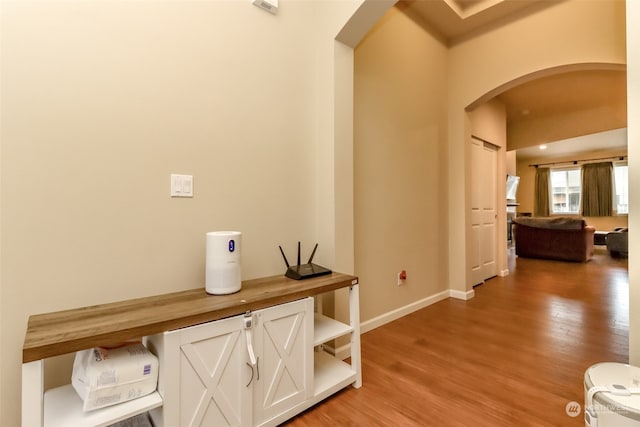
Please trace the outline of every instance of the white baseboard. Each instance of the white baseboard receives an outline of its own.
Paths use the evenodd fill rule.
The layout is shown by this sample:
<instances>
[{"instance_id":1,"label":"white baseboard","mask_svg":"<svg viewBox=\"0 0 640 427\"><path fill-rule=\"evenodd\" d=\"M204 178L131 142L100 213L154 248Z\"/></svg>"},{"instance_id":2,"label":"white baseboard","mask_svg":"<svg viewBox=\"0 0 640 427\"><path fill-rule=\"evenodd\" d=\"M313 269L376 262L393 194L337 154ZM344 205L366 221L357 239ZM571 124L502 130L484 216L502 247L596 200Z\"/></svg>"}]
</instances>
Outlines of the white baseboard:
<instances>
[{"instance_id":1,"label":"white baseboard","mask_svg":"<svg viewBox=\"0 0 640 427\"><path fill-rule=\"evenodd\" d=\"M350 344L346 344L341 346L337 349L325 345L325 346L322 347L329 353L333 355L339 359L339 360L343 360L349 357L350 357Z\"/></svg>"},{"instance_id":2,"label":"white baseboard","mask_svg":"<svg viewBox=\"0 0 640 427\"><path fill-rule=\"evenodd\" d=\"M423 308L450 297L463 300L468 300L474 297L475 294L474 289L466 292L454 290L446 290L391 311L361 323L360 328L361 334L370 331L387 323L391 322ZM326 344L323 345L324 350L342 360L350 357L350 346L348 343L337 348L332 347Z\"/></svg>"},{"instance_id":3,"label":"white baseboard","mask_svg":"<svg viewBox=\"0 0 640 427\"><path fill-rule=\"evenodd\" d=\"M391 311L361 323L361 333L367 332L392 321L398 319L418 310L445 299L450 296L449 289L436 294Z\"/></svg>"},{"instance_id":4,"label":"white baseboard","mask_svg":"<svg viewBox=\"0 0 640 427\"><path fill-rule=\"evenodd\" d=\"M450 297L462 300L468 300L474 297L475 293L473 289L465 292L463 291L453 290L449 290Z\"/></svg>"}]
</instances>

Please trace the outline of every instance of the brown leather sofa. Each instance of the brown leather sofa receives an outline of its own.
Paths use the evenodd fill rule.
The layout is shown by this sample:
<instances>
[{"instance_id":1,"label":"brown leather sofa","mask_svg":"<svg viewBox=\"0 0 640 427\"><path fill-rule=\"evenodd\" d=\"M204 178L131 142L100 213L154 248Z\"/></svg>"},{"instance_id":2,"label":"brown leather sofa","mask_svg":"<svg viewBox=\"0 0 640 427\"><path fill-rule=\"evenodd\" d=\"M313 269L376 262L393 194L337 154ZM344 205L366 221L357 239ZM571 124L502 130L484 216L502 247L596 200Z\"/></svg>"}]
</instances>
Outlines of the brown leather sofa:
<instances>
[{"instance_id":1,"label":"brown leather sofa","mask_svg":"<svg viewBox=\"0 0 640 427\"><path fill-rule=\"evenodd\" d=\"M516 255L523 257L550 259L567 261L584 262L589 260L593 253L595 227L587 226L584 219L571 217L523 217L514 219L513 224L513 230L515 241Z\"/></svg>"}]
</instances>

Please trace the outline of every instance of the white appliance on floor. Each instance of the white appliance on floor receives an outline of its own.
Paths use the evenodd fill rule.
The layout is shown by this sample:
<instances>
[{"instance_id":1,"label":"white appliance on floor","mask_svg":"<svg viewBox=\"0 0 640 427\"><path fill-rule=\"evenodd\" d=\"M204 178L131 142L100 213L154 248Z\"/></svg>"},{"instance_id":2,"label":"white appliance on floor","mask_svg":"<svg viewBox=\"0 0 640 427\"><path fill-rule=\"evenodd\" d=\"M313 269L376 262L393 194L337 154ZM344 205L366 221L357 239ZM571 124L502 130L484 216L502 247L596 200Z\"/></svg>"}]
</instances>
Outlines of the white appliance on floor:
<instances>
[{"instance_id":1,"label":"white appliance on floor","mask_svg":"<svg viewBox=\"0 0 640 427\"><path fill-rule=\"evenodd\" d=\"M640 368L620 363L605 362L592 365L585 373L584 377L585 399L584 415L585 415L585 427L640 427Z\"/></svg>"}]
</instances>

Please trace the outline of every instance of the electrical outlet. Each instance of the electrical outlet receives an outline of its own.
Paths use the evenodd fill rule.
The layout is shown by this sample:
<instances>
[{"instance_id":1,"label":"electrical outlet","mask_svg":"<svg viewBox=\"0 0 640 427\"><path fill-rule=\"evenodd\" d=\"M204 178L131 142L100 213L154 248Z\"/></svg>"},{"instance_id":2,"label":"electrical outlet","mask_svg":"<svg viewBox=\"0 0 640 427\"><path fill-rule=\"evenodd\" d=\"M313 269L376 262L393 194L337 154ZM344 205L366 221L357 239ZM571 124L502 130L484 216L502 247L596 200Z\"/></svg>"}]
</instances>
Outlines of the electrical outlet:
<instances>
[{"instance_id":1,"label":"electrical outlet","mask_svg":"<svg viewBox=\"0 0 640 427\"><path fill-rule=\"evenodd\" d=\"M397 285L400 286L404 284L407 277L406 272L407 271L403 270L402 271L397 273Z\"/></svg>"}]
</instances>

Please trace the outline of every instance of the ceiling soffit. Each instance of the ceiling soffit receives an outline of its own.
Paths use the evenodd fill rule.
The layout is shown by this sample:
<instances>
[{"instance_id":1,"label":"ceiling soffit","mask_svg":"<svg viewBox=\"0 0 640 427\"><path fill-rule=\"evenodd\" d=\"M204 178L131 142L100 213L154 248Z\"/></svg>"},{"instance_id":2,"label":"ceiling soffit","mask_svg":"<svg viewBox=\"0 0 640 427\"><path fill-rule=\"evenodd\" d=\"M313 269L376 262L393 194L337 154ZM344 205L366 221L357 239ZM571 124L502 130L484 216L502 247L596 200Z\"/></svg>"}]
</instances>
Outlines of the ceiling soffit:
<instances>
[{"instance_id":1,"label":"ceiling soffit","mask_svg":"<svg viewBox=\"0 0 640 427\"><path fill-rule=\"evenodd\" d=\"M443 0L461 19L465 19L469 17L483 12L501 3L504 3L504 0Z\"/></svg>"},{"instance_id":2,"label":"ceiling soffit","mask_svg":"<svg viewBox=\"0 0 640 427\"><path fill-rule=\"evenodd\" d=\"M535 76L525 76L487 94L467 107L468 111L495 97L506 105L508 129L522 129L533 126L539 133L559 117L573 117L580 127L579 117L587 117L591 127L583 125L583 129L570 131L569 126L564 126L571 135L562 135L562 138L626 127L626 67L607 64L575 64L575 65L546 70ZM450 46L558 4L566 0L400 0L396 6L435 37ZM543 142L553 141L557 135L536 135L536 140Z\"/></svg>"},{"instance_id":3,"label":"ceiling soffit","mask_svg":"<svg viewBox=\"0 0 640 427\"><path fill-rule=\"evenodd\" d=\"M428 0L401 0L396 4L408 15L419 19L429 31L433 31L450 46L486 31L558 3L565 0Z\"/></svg>"},{"instance_id":4,"label":"ceiling soffit","mask_svg":"<svg viewBox=\"0 0 640 427\"><path fill-rule=\"evenodd\" d=\"M542 77L516 86L496 96L506 107L508 124L512 124L550 116L555 116L577 111L591 110L607 106L614 110L621 110L621 114L626 116L626 70L585 70L566 72Z\"/></svg>"}]
</instances>

